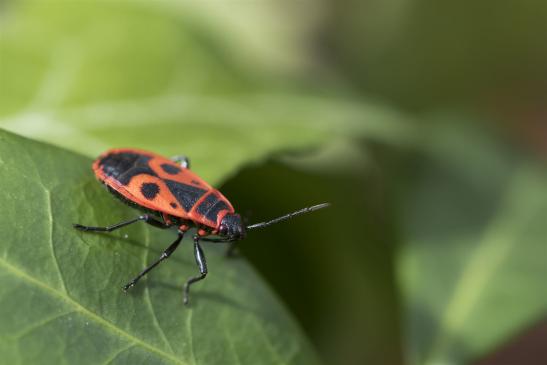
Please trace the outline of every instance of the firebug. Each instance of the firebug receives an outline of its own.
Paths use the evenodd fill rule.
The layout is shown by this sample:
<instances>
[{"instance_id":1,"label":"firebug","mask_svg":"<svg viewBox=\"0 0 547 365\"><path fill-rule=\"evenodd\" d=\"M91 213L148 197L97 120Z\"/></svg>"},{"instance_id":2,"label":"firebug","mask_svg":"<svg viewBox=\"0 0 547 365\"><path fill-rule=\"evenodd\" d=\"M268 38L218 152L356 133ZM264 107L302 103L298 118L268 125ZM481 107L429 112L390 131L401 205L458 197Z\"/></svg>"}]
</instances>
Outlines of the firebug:
<instances>
[{"instance_id":1,"label":"firebug","mask_svg":"<svg viewBox=\"0 0 547 365\"><path fill-rule=\"evenodd\" d=\"M245 238L247 231L268 226L291 218L298 215L327 207L328 203L319 204L290 213L271 220L246 226L227 198L190 170L189 160L182 156L169 159L148 151L128 148L108 150L95 160L92 167L97 179L104 184L113 195L133 207L141 210L143 214L133 219L104 227L85 226L80 224L73 224L74 228L83 231L110 232L134 223L142 221L159 228L177 227L178 236L157 259L123 287L124 292L132 287L145 275L172 254L177 248L188 230L192 228L196 229L193 239L195 259L199 270L199 275L191 277L185 282L183 289L183 300L186 305L189 299L189 289L192 284L205 278L208 272L206 259L199 241L224 242L231 244L228 252L232 252L236 242ZM210 239L210 235L218 236Z\"/></svg>"}]
</instances>

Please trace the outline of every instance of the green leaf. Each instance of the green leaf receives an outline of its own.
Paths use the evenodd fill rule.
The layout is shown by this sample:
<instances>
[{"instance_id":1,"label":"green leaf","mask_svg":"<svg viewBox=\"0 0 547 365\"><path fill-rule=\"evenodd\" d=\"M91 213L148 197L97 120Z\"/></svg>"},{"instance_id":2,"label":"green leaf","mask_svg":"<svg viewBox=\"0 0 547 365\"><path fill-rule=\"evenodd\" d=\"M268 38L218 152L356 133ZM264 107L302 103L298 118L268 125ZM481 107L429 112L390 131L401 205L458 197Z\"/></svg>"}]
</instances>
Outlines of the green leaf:
<instances>
[{"instance_id":1,"label":"green leaf","mask_svg":"<svg viewBox=\"0 0 547 365\"><path fill-rule=\"evenodd\" d=\"M480 128L461 125L461 120L450 118L452 123L431 127L424 139L421 163L414 166L414 181L406 187L408 197L404 202L404 240L399 259L399 275L405 299L407 330L407 351L411 364L456 364L467 363L487 353L547 314L547 293L544 288L547 274L547 225L547 175L543 165L520 152L487 135Z\"/></svg>"},{"instance_id":2,"label":"green leaf","mask_svg":"<svg viewBox=\"0 0 547 365\"><path fill-rule=\"evenodd\" d=\"M276 72L249 67L249 63L271 58L266 48L272 47L276 54L294 54L291 58L299 58L293 44L294 37L273 31L266 25L286 22L284 15L268 11L269 7L242 5L241 20L235 15L216 18L223 13L237 14L231 1L208 7L201 1L171 2L123 2L119 3L53 1L46 4L30 1L6 7L5 21L0 28L0 66L0 126L16 133L63 146L93 157L109 147L133 146L150 149L165 155L187 154L204 178L212 182L218 182L243 164L262 160L273 151L314 147L334 138L361 137L376 138L395 143L403 143L410 131L398 114L345 97L341 98L320 88L303 87ZM240 39L236 48L227 36L250 26L250 18L261 22L260 26ZM263 36L260 57L248 36ZM258 11L251 17L244 16L251 9Z\"/></svg>"},{"instance_id":3,"label":"green leaf","mask_svg":"<svg viewBox=\"0 0 547 365\"><path fill-rule=\"evenodd\" d=\"M315 364L318 360L297 325L272 293L243 259L225 259L222 248L209 244L204 247L210 270L208 278L192 288L190 308L182 305L181 285L188 277L197 274L191 247L186 241L177 252L126 295L121 290L121 286L157 257L176 236L170 231L162 231L137 224L111 234L97 234L78 232L71 227L74 222L96 225L110 224L135 216L136 212L117 201L96 182L90 168L91 160L69 152L0 131L0 178L2 189L0 204L4 213L0 225L0 232L3 238L0 244L0 352L3 362L11 364L216 364Z\"/></svg>"},{"instance_id":4,"label":"green leaf","mask_svg":"<svg viewBox=\"0 0 547 365\"><path fill-rule=\"evenodd\" d=\"M322 171L316 161L308 161L312 168L306 171L274 161L258 166L248 166L222 186L222 191L238 203L241 212L252 216L252 222L318 201L329 201L332 205L323 211L303 216L289 223L274 225L260 232L253 232L240 247L241 251L268 280L294 313L328 364L402 364L401 303L394 275L394 262L397 234L389 207L394 194L386 188L391 182L378 174L378 163L370 152L360 160L355 159L350 174L340 169L340 165L347 163L348 154L335 149L322 156ZM279 270L280 262L291 270ZM271 181L283 181L291 184L272 184ZM299 157L298 166L303 166L304 160ZM262 186L268 186L267 193L263 192ZM341 159L335 165L336 156Z\"/></svg>"}]
</instances>

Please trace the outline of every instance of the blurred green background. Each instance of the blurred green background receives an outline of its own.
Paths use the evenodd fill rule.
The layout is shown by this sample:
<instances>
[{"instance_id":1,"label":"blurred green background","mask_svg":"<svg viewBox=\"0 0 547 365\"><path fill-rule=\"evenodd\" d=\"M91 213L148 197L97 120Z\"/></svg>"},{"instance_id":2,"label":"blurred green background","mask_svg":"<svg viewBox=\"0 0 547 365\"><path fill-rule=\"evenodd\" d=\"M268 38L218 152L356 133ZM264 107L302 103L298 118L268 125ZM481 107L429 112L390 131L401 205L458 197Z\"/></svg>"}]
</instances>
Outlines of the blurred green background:
<instances>
[{"instance_id":1,"label":"blurred green background","mask_svg":"<svg viewBox=\"0 0 547 365\"><path fill-rule=\"evenodd\" d=\"M322 201L332 202L332 208L251 235L240 249L279 294L324 359L329 364L546 364L547 293L544 280L547 275L547 3L534 2L399 0L340 1L326 0L278 1L16 1L0 0L0 127L93 156L112 146L137 146L168 155L188 154L196 172L222 190L240 212L255 222Z\"/></svg>"}]
</instances>

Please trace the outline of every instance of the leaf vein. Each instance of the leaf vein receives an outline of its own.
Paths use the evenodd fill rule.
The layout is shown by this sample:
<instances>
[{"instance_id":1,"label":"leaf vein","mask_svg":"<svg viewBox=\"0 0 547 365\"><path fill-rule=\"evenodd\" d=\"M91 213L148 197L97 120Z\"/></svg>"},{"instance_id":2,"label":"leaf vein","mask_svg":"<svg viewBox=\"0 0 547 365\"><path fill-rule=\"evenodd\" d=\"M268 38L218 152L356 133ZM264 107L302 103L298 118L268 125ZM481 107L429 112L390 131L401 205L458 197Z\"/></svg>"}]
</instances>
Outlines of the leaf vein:
<instances>
[{"instance_id":1,"label":"leaf vein","mask_svg":"<svg viewBox=\"0 0 547 365\"><path fill-rule=\"evenodd\" d=\"M190 344L190 351L192 360L194 364L197 363L196 360L194 349L193 339L192 330L192 323L193 311L194 310L190 309L186 320L186 327L188 332L188 336Z\"/></svg>"},{"instance_id":2,"label":"leaf vein","mask_svg":"<svg viewBox=\"0 0 547 365\"><path fill-rule=\"evenodd\" d=\"M34 323L22 330L13 335L12 338L14 340L19 340L29 334L43 326L47 325L47 324L67 315L74 313L74 311L67 311L69 312L65 312L59 313L41 320Z\"/></svg>"},{"instance_id":3,"label":"leaf vein","mask_svg":"<svg viewBox=\"0 0 547 365\"><path fill-rule=\"evenodd\" d=\"M123 347L117 351L112 354L109 358L107 358L103 364L103 365L107 365L112 364L115 359L123 353L127 351L136 346L136 343L131 343L128 345Z\"/></svg>"},{"instance_id":4,"label":"leaf vein","mask_svg":"<svg viewBox=\"0 0 547 365\"><path fill-rule=\"evenodd\" d=\"M49 245L52 253L53 261L59 276L62 288L64 293L68 296L68 291L66 287L65 280L61 270L54 245L53 240L53 220L51 199L51 195L50 190L44 187L46 195L46 209L48 216L48 221L47 223L49 228L48 233Z\"/></svg>"},{"instance_id":5,"label":"leaf vein","mask_svg":"<svg viewBox=\"0 0 547 365\"><path fill-rule=\"evenodd\" d=\"M172 354L175 354L174 350L159 323L156 313L155 308L150 297L149 288L146 282L144 289L144 298L149 308L152 315L152 321L158 332L163 341L169 349ZM149 249L145 249L144 251L143 262L145 268L147 264ZM147 247L150 248L150 242L149 237L148 230L146 230L146 235Z\"/></svg>"},{"instance_id":6,"label":"leaf vein","mask_svg":"<svg viewBox=\"0 0 547 365\"><path fill-rule=\"evenodd\" d=\"M240 358L236 350L235 346L233 342L230 333L225 329L227 328L223 327L223 332L227 340L227 342L232 352L237 363L237 364L241 365L242 363Z\"/></svg>"},{"instance_id":7,"label":"leaf vein","mask_svg":"<svg viewBox=\"0 0 547 365\"><path fill-rule=\"evenodd\" d=\"M277 350L266 333L259 326L259 331L258 331L265 341L264 342L271 353L279 362L279 364L285 363L284 359L281 358ZM253 323L256 327L258 324L257 322L253 322Z\"/></svg>"},{"instance_id":8,"label":"leaf vein","mask_svg":"<svg viewBox=\"0 0 547 365\"><path fill-rule=\"evenodd\" d=\"M23 270L13 265L2 259L0 259L0 265L15 276L28 282L42 289L51 295L60 299L75 308L75 311L79 312L86 316L92 320L122 337L123 337L149 351L155 353L176 364L184 365L188 365L188 364L168 353L150 344L139 338L134 336L93 312L62 292L33 277Z\"/></svg>"}]
</instances>

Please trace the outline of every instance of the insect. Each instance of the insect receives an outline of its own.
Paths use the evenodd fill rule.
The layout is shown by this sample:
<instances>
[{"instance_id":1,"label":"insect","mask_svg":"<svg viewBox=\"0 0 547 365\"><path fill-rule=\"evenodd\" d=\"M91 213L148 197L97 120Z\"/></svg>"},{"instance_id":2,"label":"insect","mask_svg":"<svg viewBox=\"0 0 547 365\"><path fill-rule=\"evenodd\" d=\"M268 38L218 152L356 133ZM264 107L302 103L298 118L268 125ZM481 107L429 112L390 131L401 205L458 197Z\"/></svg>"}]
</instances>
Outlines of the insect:
<instances>
[{"instance_id":1,"label":"insect","mask_svg":"<svg viewBox=\"0 0 547 365\"><path fill-rule=\"evenodd\" d=\"M247 231L268 226L291 218L298 215L327 207L328 203L319 204L290 213L268 221L245 226L240 215L236 213L232 205L227 198L190 170L189 160L182 155L169 159L148 151L128 148L108 150L96 159L91 167L99 181L103 183L111 193L124 202L145 213L133 219L104 227L86 226L74 223L73 228L83 231L110 232L137 222L142 221L159 228L177 227L178 236L163 252L157 260L147 267L123 287L124 292L131 288L145 275L173 254L190 228L197 228L193 240L195 260L199 270L199 275L188 278L183 287L183 302L188 305L190 285L204 279L208 272L206 259L199 241L224 242L231 244L228 252L232 252L236 242L245 238ZM213 234L217 238L208 238Z\"/></svg>"}]
</instances>

